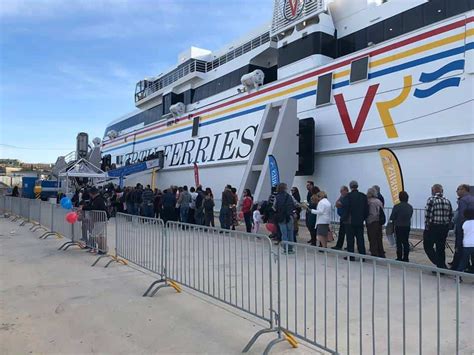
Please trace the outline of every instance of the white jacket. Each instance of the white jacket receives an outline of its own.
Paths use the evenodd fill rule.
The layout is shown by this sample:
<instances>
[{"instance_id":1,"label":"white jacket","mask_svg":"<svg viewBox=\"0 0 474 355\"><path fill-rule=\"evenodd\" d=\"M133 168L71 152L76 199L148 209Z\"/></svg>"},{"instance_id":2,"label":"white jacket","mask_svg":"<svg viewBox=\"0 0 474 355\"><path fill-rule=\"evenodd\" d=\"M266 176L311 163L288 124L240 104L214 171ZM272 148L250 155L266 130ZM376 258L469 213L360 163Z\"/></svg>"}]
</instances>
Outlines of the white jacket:
<instances>
[{"instance_id":1,"label":"white jacket","mask_svg":"<svg viewBox=\"0 0 474 355\"><path fill-rule=\"evenodd\" d=\"M330 224L331 222L331 204L327 198L324 198L318 202L317 209L311 209L311 213L317 215L317 218L316 225L323 224Z\"/></svg>"}]
</instances>

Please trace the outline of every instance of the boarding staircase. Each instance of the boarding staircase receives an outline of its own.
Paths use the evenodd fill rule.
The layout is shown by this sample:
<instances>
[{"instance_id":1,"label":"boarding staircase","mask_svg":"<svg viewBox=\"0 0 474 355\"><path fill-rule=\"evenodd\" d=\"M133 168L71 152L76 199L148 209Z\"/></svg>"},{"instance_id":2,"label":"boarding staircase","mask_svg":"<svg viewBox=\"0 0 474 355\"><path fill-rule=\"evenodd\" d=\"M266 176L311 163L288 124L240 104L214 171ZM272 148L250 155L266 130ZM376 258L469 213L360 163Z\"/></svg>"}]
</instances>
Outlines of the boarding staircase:
<instances>
[{"instance_id":1,"label":"boarding staircase","mask_svg":"<svg viewBox=\"0 0 474 355\"><path fill-rule=\"evenodd\" d=\"M284 182L291 186L296 172L298 168L298 135L299 123L297 115L297 100L290 98L268 104L265 110L255 138L253 151L250 156L244 173L239 191L242 191L247 188L254 192L254 201L260 201L267 200L271 192L271 182L268 156L273 155L278 164L280 182Z\"/></svg>"}]
</instances>

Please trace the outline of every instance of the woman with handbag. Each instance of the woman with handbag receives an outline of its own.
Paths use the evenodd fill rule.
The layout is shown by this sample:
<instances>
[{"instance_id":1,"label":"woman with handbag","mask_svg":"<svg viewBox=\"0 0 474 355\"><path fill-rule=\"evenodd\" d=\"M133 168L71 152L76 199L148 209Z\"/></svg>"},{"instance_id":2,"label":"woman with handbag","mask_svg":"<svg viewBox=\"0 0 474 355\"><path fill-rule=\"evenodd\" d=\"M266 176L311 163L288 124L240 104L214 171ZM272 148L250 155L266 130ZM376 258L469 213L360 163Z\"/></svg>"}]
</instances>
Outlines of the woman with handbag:
<instances>
[{"instance_id":1,"label":"woman with handbag","mask_svg":"<svg viewBox=\"0 0 474 355\"><path fill-rule=\"evenodd\" d=\"M316 209L311 209L307 207L307 211L317 216L316 223L316 238L320 243L322 247L327 248L328 237L329 233L329 228L331 221L331 204L327 198L327 194L323 191L319 191L316 196L318 201Z\"/></svg>"}]
</instances>

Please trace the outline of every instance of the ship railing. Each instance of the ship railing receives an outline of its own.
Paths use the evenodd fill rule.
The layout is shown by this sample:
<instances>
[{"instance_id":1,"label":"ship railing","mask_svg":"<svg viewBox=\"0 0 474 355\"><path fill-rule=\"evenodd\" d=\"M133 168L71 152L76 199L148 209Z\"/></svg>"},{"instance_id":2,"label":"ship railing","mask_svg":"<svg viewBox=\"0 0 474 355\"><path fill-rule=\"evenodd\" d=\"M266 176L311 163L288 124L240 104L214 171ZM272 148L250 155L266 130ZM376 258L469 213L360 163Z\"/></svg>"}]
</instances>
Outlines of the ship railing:
<instances>
[{"instance_id":1,"label":"ship railing","mask_svg":"<svg viewBox=\"0 0 474 355\"><path fill-rule=\"evenodd\" d=\"M226 63L231 61L238 57L243 55L261 46L266 43L270 42L270 33L267 32L251 40L236 48L229 51L223 55L213 60L208 62L201 60L191 60L188 64L180 66L162 77L156 80L143 91L136 93L135 100L137 102L158 91L168 86L189 74L196 72L205 73L215 69Z\"/></svg>"}]
</instances>

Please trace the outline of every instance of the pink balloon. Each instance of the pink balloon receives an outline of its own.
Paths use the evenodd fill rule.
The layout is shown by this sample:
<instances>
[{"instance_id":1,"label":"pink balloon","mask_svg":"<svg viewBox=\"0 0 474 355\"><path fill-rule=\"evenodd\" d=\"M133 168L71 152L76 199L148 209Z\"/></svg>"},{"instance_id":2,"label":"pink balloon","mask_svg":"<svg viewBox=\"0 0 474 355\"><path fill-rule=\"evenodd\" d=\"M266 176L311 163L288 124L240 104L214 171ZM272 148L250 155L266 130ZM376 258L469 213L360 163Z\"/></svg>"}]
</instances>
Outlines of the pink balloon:
<instances>
[{"instance_id":1,"label":"pink balloon","mask_svg":"<svg viewBox=\"0 0 474 355\"><path fill-rule=\"evenodd\" d=\"M274 224L270 223L266 223L266 228L269 232L273 234L277 233L277 226Z\"/></svg>"},{"instance_id":2,"label":"pink balloon","mask_svg":"<svg viewBox=\"0 0 474 355\"><path fill-rule=\"evenodd\" d=\"M70 212L66 214L66 221L71 224L73 224L77 222L78 218L78 214L75 212Z\"/></svg>"}]
</instances>

